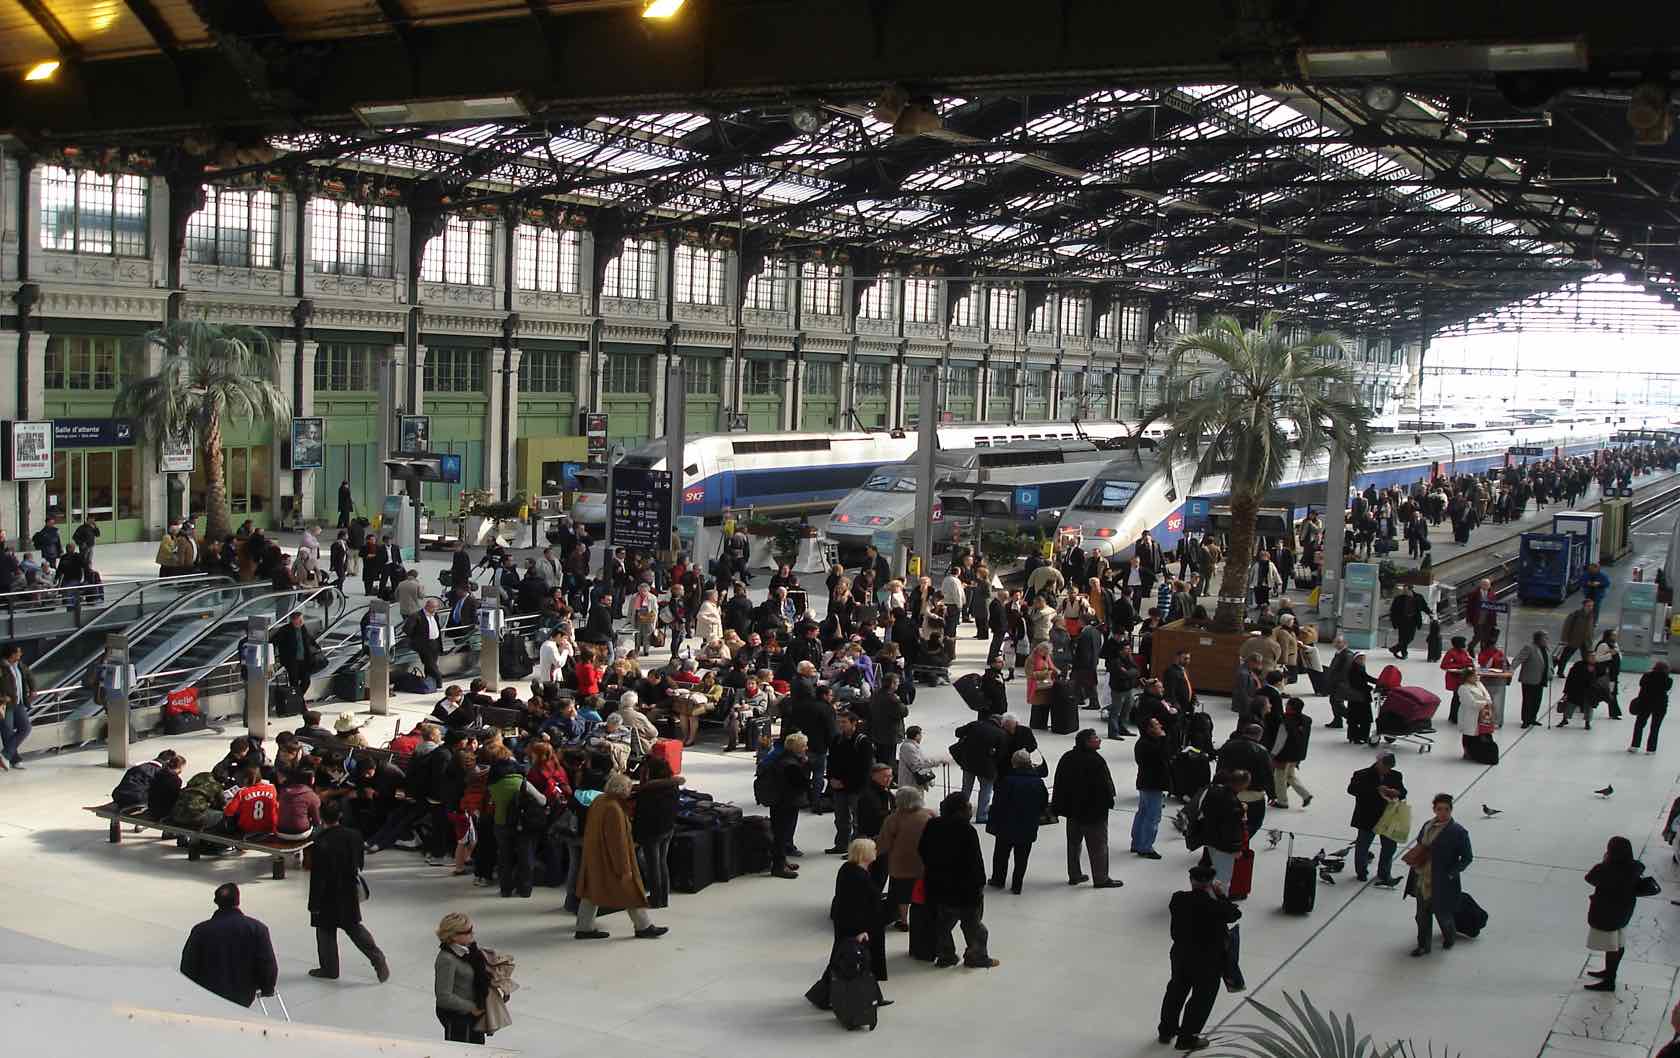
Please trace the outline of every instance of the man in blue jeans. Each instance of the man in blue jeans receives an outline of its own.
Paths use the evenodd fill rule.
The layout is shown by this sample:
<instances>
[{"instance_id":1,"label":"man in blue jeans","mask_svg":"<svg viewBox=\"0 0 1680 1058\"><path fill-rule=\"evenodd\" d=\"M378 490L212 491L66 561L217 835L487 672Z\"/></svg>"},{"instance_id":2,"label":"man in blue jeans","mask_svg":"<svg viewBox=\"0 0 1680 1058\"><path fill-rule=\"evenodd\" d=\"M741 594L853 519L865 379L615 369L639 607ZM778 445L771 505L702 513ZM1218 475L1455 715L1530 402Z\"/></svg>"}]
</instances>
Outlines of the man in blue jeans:
<instances>
[{"instance_id":1,"label":"man in blue jeans","mask_svg":"<svg viewBox=\"0 0 1680 1058\"><path fill-rule=\"evenodd\" d=\"M35 693L35 683L30 667L23 663L21 646L10 642L0 652L0 695L6 699L0 717L0 748L10 767L21 769L20 749L33 728L28 711Z\"/></svg>"},{"instance_id":2,"label":"man in blue jeans","mask_svg":"<svg viewBox=\"0 0 1680 1058\"><path fill-rule=\"evenodd\" d=\"M1393 767L1396 759L1392 753L1385 751L1379 753L1373 765L1353 772L1347 791L1356 799L1351 824L1357 831L1354 856L1355 878L1360 881L1367 880L1371 857L1371 845L1376 837L1374 829L1390 803L1405 800L1407 793L1401 772ZM1381 836L1376 885L1393 888L1401 880L1392 873L1392 866L1398 842Z\"/></svg>"},{"instance_id":3,"label":"man in blue jeans","mask_svg":"<svg viewBox=\"0 0 1680 1058\"><path fill-rule=\"evenodd\" d=\"M1162 859L1154 847L1170 782L1170 761L1172 748L1159 719L1151 716L1144 724L1134 749L1137 771L1136 783L1139 799L1139 806L1133 822L1131 838L1131 850L1133 854L1150 859Z\"/></svg>"}]
</instances>

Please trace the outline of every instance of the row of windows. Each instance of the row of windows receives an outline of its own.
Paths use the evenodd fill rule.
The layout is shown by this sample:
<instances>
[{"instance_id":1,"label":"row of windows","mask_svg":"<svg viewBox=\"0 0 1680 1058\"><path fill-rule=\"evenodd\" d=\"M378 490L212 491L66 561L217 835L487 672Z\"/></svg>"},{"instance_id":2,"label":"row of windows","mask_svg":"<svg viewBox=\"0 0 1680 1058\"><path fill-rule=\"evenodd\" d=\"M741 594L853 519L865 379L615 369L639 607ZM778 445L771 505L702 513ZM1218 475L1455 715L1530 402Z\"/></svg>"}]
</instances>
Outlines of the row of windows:
<instances>
[{"instance_id":1,"label":"row of windows","mask_svg":"<svg viewBox=\"0 0 1680 1058\"><path fill-rule=\"evenodd\" d=\"M470 220L454 215L447 218L443 231L426 243L421 260L420 278L424 281L488 287L492 282L493 224L488 220Z\"/></svg>"},{"instance_id":2,"label":"row of windows","mask_svg":"<svg viewBox=\"0 0 1680 1058\"><path fill-rule=\"evenodd\" d=\"M49 339L45 353L44 389L52 390L115 391L123 379L129 358L124 356L123 339L113 336L54 336ZM136 350L130 357L139 356Z\"/></svg>"},{"instance_id":3,"label":"row of windows","mask_svg":"<svg viewBox=\"0 0 1680 1058\"><path fill-rule=\"evenodd\" d=\"M658 246L656 240L627 238L624 242L622 251L618 257L607 263L603 276L601 294L613 298L651 300L657 296Z\"/></svg>"},{"instance_id":4,"label":"row of windows","mask_svg":"<svg viewBox=\"0 0 1680 1058\"><path fill-rule=\"evenodd\" d=\"M271 269L279 267L278 238L280 215L278 196L272 191L219 187L207 186L205 206L189 218L186 231L186 253L188 262L230 267Z\"/></svg>"},{"instance_id":5,"label":"row of windows","mask_svg":"<svg viewBox=\"0 0 1680 1058\"><path fill-rule=\"evenodd\" d=\"M515 230L515 284L518 289L545 292L576 293L580 292L580 235L574 230L560 231L520 224Z\"/></svg>"},{"instance_id":6,"label":"row of windows","mask_svg":"<svg viewBox=\"0 0 1680 1058\"><path fill-rule=\"evenodd\" d=\"M424 367L424 387L427 392L486 393L485 351L476 349L433 349L428 350Z\"/></svg>"},{"instance_id":7,"label":"row of windows","mask_svg":"<svg viewBox=\"0 0 1680 1058\"><path fill-rule=\"evenodd\" d=\"M729 259L726 251L683 244L677 246L673 252L674 283L673 295L679 303L722 306L725 302L725 271Z\"/></svg>"},{"instance_id":8,"label":"row of windows","mask_svg":"<svg viewBox=\"0 0 1680 1058\"><path fill-rule=\"evenodd\" d=\"M322 343L317 349L314 371L314 387L317 392L366 392L375 390L377 386L372 367L377 347L360 344L338 343Z\"/></svg>"},{"instance_id":9,"label":"row of windows","mask_svg":"<svg viewBox=\"0 0 1680 1058\"><path fill-rule=\"evenodd\" d=\"M44 249L117 256L147 256L149 243L149 217L148 186L145 176L109 175L48 165L42 169L40 246Z\"/></svg>"},{"instance_id":10,"label":"row of windows","mask_svg":"<svg viewBox=\"0 0 1680 1058\"><path fill-rule=\"evenodd\" d=\"M311 262L317 273L390 279L394 273L394 215L391 207L362 205L322 198L311 198L307 206Z\"/></svg>"},{"instance_id":11,"label":"row of windows","mask_svg":"<svg viewBox=\"0 0 1680 1058\"><path fill-rule=\"evenodd\" d=\"M784 260L766 261L763 270L749 280L743 303L745 308L769 312L786 312L788 305L788 286L791 278L788 262Z\"/></svg>"},{"instance_id":12,"label":"row of windows","mask_svg":"<svg viewBox=\"0 0 1680 1058\"><path fill-rule=\"evenodd\" d=\"M552 350L528 350L523 353L520 364L518 385L520 392L576 393L577 353Z\"/></svg>"}]
</instances>

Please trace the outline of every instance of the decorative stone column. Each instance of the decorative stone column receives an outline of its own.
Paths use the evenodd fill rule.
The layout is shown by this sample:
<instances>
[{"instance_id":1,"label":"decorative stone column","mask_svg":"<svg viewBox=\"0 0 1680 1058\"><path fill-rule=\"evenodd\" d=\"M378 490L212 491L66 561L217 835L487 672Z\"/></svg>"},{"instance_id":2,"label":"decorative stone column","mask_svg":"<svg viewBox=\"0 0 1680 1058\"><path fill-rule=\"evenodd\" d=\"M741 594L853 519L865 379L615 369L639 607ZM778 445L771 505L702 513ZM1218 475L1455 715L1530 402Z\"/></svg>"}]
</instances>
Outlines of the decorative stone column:
<instances>
[{"instance_id":1,"label":"decorative stone column","mask_svg":"<svg viewBox=\"0 0 1680 1058\"><path fill-rule=\"evenodd\" d=\"M482 478L486 488L493 494L499 496L501 492L500 459L502 449L501 440L502 419L504 412L503 377L498 365L504 360L505 350L498 346L483 351L488 392L484 430Z\"/></svg>"},{"instance_id":2,"label":"decorative stone column","mask_svg":"<svg viewBox=\"0 0 1680 1058\"><path fill-rule=\"evenodd\" d=\"M293 413L297 416L310 416L314 415L315 369L319 342L307 340L301 343L298 357L301 374L301 401ZM316 503L317 485L316 476L325 471L309 469L301 472L302 492L300 500L302 517L307 520L316 518L319 514ZM289 424L278 424L278 429L284 433L289 433ZM336 520L336 508L332 513ZM336 485L333 491L336 497Z\"/></svg>"},{"instance_id":3,"label":"decorative stone column","mask_svg":"<svg viewBox=\"0 0 1680 1058\"><path fill-rule=\"evenodd\" d=\"M275 439L270 445L269 473L272 490L270 513L278 518L285 506L283 498L293 495L294 475L286 468L285 449L289 441L290 421L275 424ZM272 342L275 355L275 381L285 393L292 393L298 356L295 345L287 341ZM302 512L295 496L293 502L293 522L301 520ZM155 373L159 367L148 362L148 373ZM294 409L294 415L303 413ZM153 525L148 519L148 529ZM161 523L156 527L161 531Z\"/></svg>"},{"instance_id":4,"label":"decorative stone column","mask_svg":"<svg viewBox=\"0 0 1680 1058\"><path fill-rule=\"evenodd\" d=\"M518 418L520 405L519 377L523 353L520 347L511 347L506 350L505 382L506 388L505 402L502 412L506 426L505 443L502 462L503 472L504 498L510 499L522 489L523 481L517 461ZM498 435L498 444L503 439Z\"/></svg>"}]
</instances>

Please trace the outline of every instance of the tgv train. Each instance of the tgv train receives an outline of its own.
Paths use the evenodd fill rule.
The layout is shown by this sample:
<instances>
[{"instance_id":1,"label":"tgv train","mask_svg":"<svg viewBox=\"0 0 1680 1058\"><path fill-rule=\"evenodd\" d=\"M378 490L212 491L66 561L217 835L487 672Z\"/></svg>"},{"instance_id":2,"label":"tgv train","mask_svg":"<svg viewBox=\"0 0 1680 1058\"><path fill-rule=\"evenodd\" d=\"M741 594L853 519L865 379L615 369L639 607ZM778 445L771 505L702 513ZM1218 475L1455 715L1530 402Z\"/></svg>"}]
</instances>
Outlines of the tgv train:
<instances>
[{"instance_id":1,"label":"tgv train","mask_svg":"<svg viewBox=\"0 0 1680 1058\"><path fill-rule=\"evenodd\" d=\"M1141 533L1148 530L1162 547L1173 547L1183 535L1192 470L1188 464L1177 465L1170 475L1155 452L1145 450L1134 456L1130 451L1104 465L1064 511L1057 531L1079 533L1087 552L1127 557ZM1377 435L1363 471L1354 478L1353 487L1409 485L1428 474L1431 464L1439 462L1443 472L1476 473L1504 465L1509 447L1540 448L1544 456L1512 457L1516 461L1551 457L1557 450L1566 455L1585 454L1605 446L1616 429L1613 425L1597 422L1454 433L1450 436L1401 434ZM1286 471L1283 484L1265 497L1265 505L1301 507L1326 503L1327 460L1321 452L1304 464L1296 463ZM1197 484L1191 502L1228 503L1228 477L1212 474Z\"/></svg>"},{"instance_id":2,"label":"tgv train","mask_svg":"<svg viewBox=\"0 0 1680 1058\"><path fill-rule=\"evenodd\" d=\"M935 453L936 480L943 492L947 486L984 485L1007 491L1022 486L1036 487L1039 508L1045 511L1065 505L1113 455L1106 447L1090 440L1053 440L1010 441L1007 445L953 450L943 449ZM914 454L906 460L877 468L860 486L841 499L830 514L824 534L838 545L843 559L853 556L869 545L878 531L906 537L913 532L915 509L920 482ZM937 498L933 508L933 541L938 546L950 540L950 525Z\"/></svg>"},{"instance_id":3,"label":"tgv train","mask_svg":"<svg viewBox=\"0 0 1680 1058\"><path fill-rule=\"evenodd\" d=\"M751 507L765 513L796 513L830 506L864 483L878 468L910 458L917 448L917 431L869 431L707 434L690 437L685 441L682 480L684 514L718 516L727 508ZM1100 441L1128 436L1126 424L1111 421L1074 424L1070 422L950 424L936 428L941 449L973 449L1030 440L1087 438ZM578 492L573 509L573 518L589 526L606 521L605 476L591 477L599 486ZM626 454L620 466L666 470L667 442L661 437Z\"/></svg>"}]
</instances>

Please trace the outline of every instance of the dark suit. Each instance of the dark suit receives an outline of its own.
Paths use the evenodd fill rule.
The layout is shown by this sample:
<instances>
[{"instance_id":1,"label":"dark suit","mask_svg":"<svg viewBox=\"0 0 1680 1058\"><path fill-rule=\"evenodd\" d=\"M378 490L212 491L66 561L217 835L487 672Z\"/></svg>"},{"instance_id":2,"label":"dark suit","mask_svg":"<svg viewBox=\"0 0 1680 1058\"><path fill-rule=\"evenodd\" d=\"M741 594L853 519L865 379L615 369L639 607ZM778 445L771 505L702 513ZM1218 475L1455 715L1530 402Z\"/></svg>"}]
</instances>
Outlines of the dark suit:
<instances>
[{"instance_id":1,"label":"dark suit","mask_svg":"<svg viewBox=\"0 0 1680 1058\"><path fill-rule=\"evenodd\" d=\"M361 922L360 903L361 899L360 874L364 859L363 836L353 828L337 825L323 828L315 839L309 882L308 906L317 935L319 967L329 977L338 977L339 955L336 932L342 929L370 962L381 979L388 975L386 959L373 937Z\"/></svg>"},{"instance_id":2,"label":"dark suit","mask_svg":"<svg viewBox=\"0 0 1680 1058\"><path fill-rule=\"evenodd\" d=\"M348 528L354 509L354 502L351 488L346 484L341 484L338 490L337 499L338 515L339 515L337 528Z\"/></svg>"},{"instance_id":3,"label":"dark suit","mask_svg":"<svg viewBox=\"0 0 1680 1058\"><path fill-rule=\"evenodd\" d=\"M273 995L277 980L278 968L268 929L264 924L235 908L219 909L210 918L194 926L182 951L180 969L183 974L202 987L232 1002L249 1008L258 994Z\"/></svg>"},{"instance_id":4,"label":"dark suit","mask_svg":"<svg viewBox=\"0 0 1680 1058\"><path fill-rule=\"evenodd\" d=\"M306 694L313 673L312 656L319 653L319 648L313 635L307 627L297 628L288 623L275 637L276 654L281 665L287 673L289 684L296 691Z\"/></svg>"},{"instance_id":5,"label":"dark suit","mask_svg":"<svg viewBox=\"0 0 1680 1058\"><path fill-rule=\"evenodd\" d=\"M401 547L396 543L378 547L379 590L394 589L395 585L406 577L406 571L403 565Z\"/></svg>"},{"instance_id":6,"label":"dark suit","mask_svg":"<svg viewBox=\"0 0 1680 1058\"><path fill-rule=\"evenodd\" d=\"M443 645L444 618L442 614L431 614L429 622L427 612L422 610L409 620L405 630L409 642L416 652L428 677L441 686L443 680L437 665ZM431 635L435 626L436 636Z\"/></svg>"},{"instance_id":7,"label":"dark suit","mask_svg":"<svg viewBox=\"0 0 1680 1058\"><path fill-rule=\"evenodd\" d=\"M1200 1033L1207 1021L1228 961L1230 926L1241 918L1241 911L1226 898L1216 895L1209 889L1193 889L1173 894L1169 906L1171 921L1171 976L1163 1000L1158 1030L1161 1036L1190 1037Z\"/></svg>"}]
</instances>

